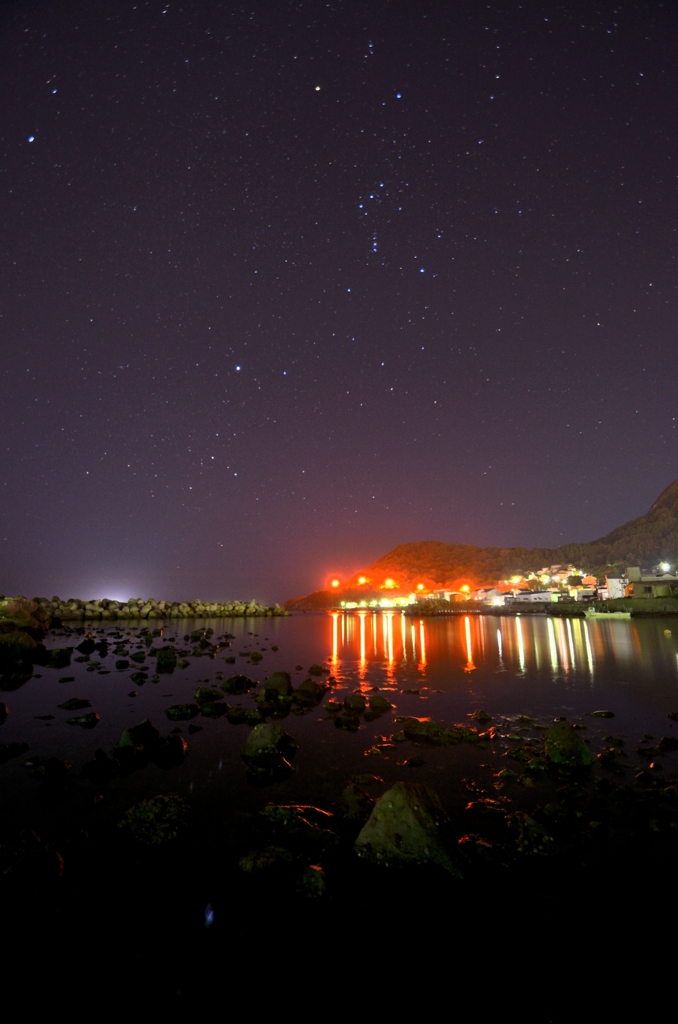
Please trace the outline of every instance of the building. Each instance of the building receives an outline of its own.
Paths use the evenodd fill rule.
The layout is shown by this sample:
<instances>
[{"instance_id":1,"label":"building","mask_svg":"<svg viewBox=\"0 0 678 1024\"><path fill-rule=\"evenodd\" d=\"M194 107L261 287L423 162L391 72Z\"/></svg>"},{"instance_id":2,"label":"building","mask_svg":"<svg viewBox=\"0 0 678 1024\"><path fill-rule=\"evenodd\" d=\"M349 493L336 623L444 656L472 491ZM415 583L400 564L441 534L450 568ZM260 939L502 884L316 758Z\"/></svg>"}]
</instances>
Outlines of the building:
<instances>
[{"instance_id":1,"label":"building","mask_svg":"<svg viewBox=\"0 0 678 1024\"><path fill-rule=\"evenodd\" d=\"M627 567L627 575L629 582L633 584L633 596L637 598L662 598L678 596L678 574L668 571L662 572L661 568L654 571L643 570L637 567Z\"/></svg>"},{"instance_id":2,"label":"building","mask_svg":"<svg viewBox=\"0 0 678 1024\"><path fill-rule=\"evenodd\" d=\"M607 593L606 598L611 600L625 597L625 581L620 577L606 576L606 588Z\"/></svg>"},{"instance_id":3,"label":"building","mask_svg":"<svg viewBox=\"0 0 678 1024\"><path fill-rule=\"evenodd\" d=\"M506 604L513 603L533 603L531 604L558 602L559 598L559 594L554 591L515 591L512 597L506 596Z\"/></svg>"}]
</instances>

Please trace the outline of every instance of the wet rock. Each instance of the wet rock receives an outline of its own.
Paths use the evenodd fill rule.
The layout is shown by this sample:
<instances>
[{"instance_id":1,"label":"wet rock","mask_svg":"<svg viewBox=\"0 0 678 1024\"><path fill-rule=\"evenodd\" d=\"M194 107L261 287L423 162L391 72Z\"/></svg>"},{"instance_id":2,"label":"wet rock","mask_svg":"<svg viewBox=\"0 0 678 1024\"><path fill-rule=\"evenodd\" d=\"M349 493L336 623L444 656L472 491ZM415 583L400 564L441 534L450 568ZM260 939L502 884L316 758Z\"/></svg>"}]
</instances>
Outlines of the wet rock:
<instances>
[{"instance_id":1,"label":"wet rock","mask_svg":"<svg viewBox=\"0 0 678 1024\"><path fill-rule=\"evenodd\" d=\"M439 835L439 825L445 818L444 811L436 794L426 786L420 784L398 782L377 801L368 820L355 842L355 850L358 855L383 865L401 865L423 863L434 863L460 878L460 873L442 844Z\"/></svg>"},{"instance_id":2,"label":"wet rock","mask_svg":"<svg viewBox=\"0 0 678 1024\"><path fill-rule=\"evenodd\" d=\"M144 663L146 659L146 652L142 651L138 651L131 655L131 660L137 663Z\"/></svg>"},{"instance_id":3,"label":"wet rock","mask_svg":"<svg viewBox=\"0 0 678 1024\"><path fill-rule=\"evenodd\" d=\"M180 669L184 669L190 666L190 662L185 658L181 658L178 662L178 666Z\"/></svg>"},{"instance_id":4,"label":"wet rock","mask_svg":"<svg viewBox=\"0 0 678 1024\"><path fill-rule=\"evenodd\" d=\"M553 726L545 733L544 740L545 753L549 761L555 764L569 766L589 766L592 762L592 757L588 748L580 738L570 724L562 720Z\"/></svg>"},{"instance_id":5,"label":"wet rock","mask_svg":"<svg viewBox=\"0 0 678 1024\"><path fill-rule=\"evenodd\" d=\"M170 646L166 646L157 650L156 671L161 674L164 673L169 674L173 672L177 664L177 657L174 647Z\"/></svg>"},{"instance_id":6,"label":"wet rock","mask_svg":"<svg viewBox=\"0 0 678 1024\"><path fill-rule=\"evenodd\" d=\"M439 723L426 718L407 717L402 719L395 719L401 722L404 738L421 743L446 746L455 745L463 741L478 742L478 734L476 730L460 726L448 728Z\"/></svg>"},{"instance_id":7,"label":"wet rock","mask_svg":"<svg viewBox=\"0 0 678 1024\"><path fill-rule=\"evenodd\" d=\"M332 715L340 713L343 709L343 705L341 703L334 701L328 701L324 706L324 708L328 713Z\"/></svg>"},{"instance_id":8,"label":"wet rock","mask_svg":"<svg viewBox=\"0 0 678 1024\"><path fill-rule=\"evenodd\" d=\"M145 845L158 845L174 840L188 821L189 807L184 799L175 795L160 795L153 798L144 800L130 808L119 823L119 828L127 828L136 841Z\"/></svg>"},{"instance_id":9,"label":"wet rock","mask_svg":"<svg viewBox=\"0 0 678 1024\"><path fill-rule=\"evenodd\" d=\"M227 718L230 724L236 725L243 724L253 726L263 722L264 718L259 709L246 708L239 705L229 706L227 705L225 710Z\"/></svg>"},{"instance_id":10,"label":"wet rock","mask_svg":"<svg viewBox=\"0 0 678 1024\"><path fill-rule=\"evenodd\" d=\"M392 709L394 706L387 698L380 694L373 694L369 700L369 707L373 712L382 713Z\"/></svg>"},{"instance_id":11,"label":"wet rock","mask_svg":"<svg viewBox=\"0 0 678 1024\"><path fill-rule=\"evenodd\" d=\"M9 715L9 709L6 704L0 701L0 725L4 724L7 719Z\"/></svg>"},{"instance_id":12,"label":"wet rock","mask_svg":"<svg viewBox=\"0 0 678 1024\"><path fill-rule=\"evenodd\" d=\"M259 652L255 650L250 654L250 658L251 662L256 664L262 660L264 655Z\"/></svg>"},{"instance_id":13,"label":"wet rock","mask_svg":"<svg viewBox=\"0 0 678 1024\"><path fill-rule=\"evenodd\" d=\"M270 803L260 812L277 830L279 838L296 859L309 862L317 859L338 843L338 836L327 827L331 822L333 816L328 812L311 805L280 805Z\"/></svg>"},{"instance_id":14,"label":"wet rock","mask_svg":"<svg viewBox=\"0 0 678 1024\"><path fill-rule=\"evenodd\" d=\"M130 698L134 698L138 695L138 691L134 690L129 692L128 692L127 696Z\"/></svg>"},{"instance_id":15,"label":"wet rock","mask_svg":"<svg viewBox=\"0 0 678 1024\"><path fill-rule=\"evenodd\" d=\"M79 644L76 648L81 654L85 655L89 655L94 652L96 648L96 644L94 640L88 637Z\"/></svg>"},{"instance_id":16,"label":"wet rock","mask_svg":"<svg viewBox=\"0 0 678 1024\"><path fill-rule=\"evenodd\" d=\"M40 720L49 721L54 720L55 716L50 714L48 715L43 715L33 716L37 719Z\"/></svg>"},{"instance_id":17,"label":"wet rock","mask_svg":"<svg viewBox=\"0 0 678 1024\"><path fill-rule=\"evenodd\" d=\"M160 740L154 747L152 753L152 759L158 767L165 770L180 766L183 762L188 750L188 743L179 735L175 734Z\"/></svg>"},{"instance_id":18,"label":"wet rock","mask_svg":"<svg viewBox=\"0 0 678 1024\"><path fill-rule=\"evenodd\" d=\"M481 709L477 709L477 710L467 716L473 718L480 723L484 723L490 721L492 717L487 711Z\"/></svg>"},{"instance_id":19,"label":"wet rock","mask_svg":"<svg viewBox=\"0 0 678 1024\"><path fill-rule=\"evenodd\" d=\"M286 672L275 672L265 680L262 686L262 691L266 700L278 700L285 697L292 697L293 693L293 689L290 675Z\"/></svg>"},{"instance_id":20,"label":"wet rock","mask_svg":"<svg viewBox=\"0 0 678 1024\"><path fill-rule=\"evenodd\" d=\"M59 670L70 666L73 648L69 647L65 648L58 648L47 650L44 657L40 663L43 667L53 668Z\"/></svg>"},{"instance_id":21,"label":"wet rock","mask_svg":"<svg viewBox=\"0 0 678 1024\"><path fill-rule=\"evenodd\" d=\"M314 664L309 667L308 671L309 675L321 676L323 673L327 673L330 671L323 666L318 664Z\"/></svg>"},{"instance_id":22,"label":"wet rock","mask_svg":"<svg viewBox=\"0 0 678 1024\"><path fill-rule=\"evenodd\" d=\"M607 710L598 710L590 713L591 717L610 718L616 717L615 716L614 712Z\"/></svg>"},{"instance_id":23,"label":"wet rock","mask_svg":"<svg viewBox=\"0 0 678 1024\"><path fill-rule=\"evenodd\" d=\"M657 745L657 750L661 752L669 752L678 750L678 738L669 736L662 737Z\"/></svg>"},{"instance_id":24,"label":"wet rock","mask_svg":"<svg viewBox=\"0 0 678 1024\"><path fill-rule=\"evenodd\" d=\"M675 712L671 712L666 716L670 719L674 721L678 721L678 711L673 711Z\"/></svg>"},{"instance_id":25,"label":"wet rock","mask_svg":"<svg viewBox=\"0 0 678 1024\"><path fill-rule=\"evenodd\" d=\"M173 721L188 720L193 718L199 715L200 709L197 704L177 704L165 709L165 713L168 719Z\"/></svg>"},{"instance_id":26,"label":"wet rock","mask_svg":"<svg viewBox=\"0 0 678 1024\"><path fill-rule=\"evenodd\" d=\"M91 712L82 716L77 716L66 719L67 724L76 725L89 729L94 728L100 720L100 716L95 712Z\"/></svg>"},{"instance_id":27,"label":"wet rock","mask_svg":"<svg viewBox=\"0 0 678 1024\"><path fill-rule=\"evenodd\" d=\"M313 864L304 869L299 880L298 889L302 896L313 899L322 897L326 894L327 888L327 882L325 873L321 865L317 864Z\"/></svg>"},{"instance_id":28,"label":"wet rock","mask_svg":"<svg viewBox=\"0 0 678 1024\"><path fill-rule=\"evenodd\" d=\"M31 758L24 763L32 777L44 781L54 782L64 780L72 768L70 763L62 759L55 757L48 758Z\"/></svg>"},{"instance_id":29,"label":"wet rock","mask_svg":"<svg viewBox=\"0 0 678 1024\"><path fill-rule=\"evenodd\" d=\"M141 686L147 681L148 677L147 673L143 672L134 672L130 677L131 681L136 685Z\"/></svg>"},{"instance_id":30,"label":"wet rock","mask_svg":"<svg viewBox=\"0 0 678 1024\"><path fill-rule=\"evenodd\" d=\"M220 718L227 714L228 710L228 706L222 701L220 702L208 702L200 705L200 708L202 716L214 719Z\"/></svg>"},{"instance_id":31,"label":"wet rock","mask_svg":"<svg viewBox=\"0 0 678 1024\"><path fill-rule=\"evenodd\" d=\"M518 852L527 856L543 856L555 851L555 843L553 837L533 818L525 812L517 811L510 814L509 823L518 832L517 841Z\"/></svg>"},{"instance_id":32,"label":"wet rock","mask_svg":"<svg viewBox=\"0 0 678 1024\"><path fill-rule=\"evenodd\" d=\"M310 678L304 681L294 690L293 697L295 703L302 707L311 707L316 705L322 700L327 688L323 685Z\"/></svg>"},{"instance_id":33,"label":"wet rock","mask_svg":"<svg viewBox=\"0 0 678 1024\"><path fill-rule=\"evenodd\" d=\"M295 740L290 736L277 723L260 723L254 727L249 736L241 755L251 775L263 779L273 780L284 777L292 771L291 761L295 755L298 746Z\"/></svg>"},{"instance_id":34,"label":"wet rock","mask_svg":"<svg viewBox=\"0 0 678 1024\"><path fill-rule=\"evenodd\" d=\"M293 863L294 858L291 852L283 847L271 845L259 850L251 852L239 860L239 868L247 874L283 867Z\"/></svg>"},{"instance_id":35,"label":"wet rock","mask_svg":"<svg viewBox=\"0 0 678 1024\"><path fill-rule=\"evenodd\" d=\"M125 659L121 659L116 661L115 666L117 670L121 671L125 670L129 668L129 661Z\"/></svg>"},{"instance_id":36,"label":"wet rock","mask_svg":"<svg viewBox=\"0 0 678 1024\"><path fill-rule=\"evenodd\" d=\"M29 750L29 745L26 743L21 741L19 742L15 742L0 744L0 765L11 759L21 756Z\"/></svg>"},{"instance_id":37,"label":"wet rock","mask_svg":"<svg viewBox=\"0 0 678 1024\"><path fill-rule=\"evenodd\" d=\"M336 728L354 732L360 730L360 720L356 715L346 714L334 718L334 723Z\"/></svg>"},{"instance_id":38,"label":"wet rock","mask_svg":"<svg viewBox=\"0 0 678 1024\"><path fill-rule=\"evenodd\" d=\"M350 693L344 699L343 704L346 709L354 714L359 714L365 711L367 705L364 697L358 693Z\"/></svg>"},{"instance_id":39,"label":"wet rock","mask_svg":"<svg viewBox=\"0 0 678 1024\"><path fill-rule=\"evenodd\" d=\"M74 697L59 705L58 706L60 709L70 711L80 710L91 706L91 702L85 698Z\"/></svg>"},{"instance_id":40,"label":"wet rock","mask_svg":"<svg viewBox=\"0 0 678 1024\"><path fill-rule=\"evenodd\" d=\"M374 800L357 784L351 782L342 792L336 804L336 812L339 817L351 820L361 820L366 821L369 817L374 806Z\"/></svg>"},{"instance_id":41,"label":"wet rock","mask_svg":"<svg viewBox=\"0 0 678 1024\"><path fill-rule=\"evenodd\" d=\"M197 688L194 699L198 705L217 702L223 700L224 695L221 689L201 686Z\"/></svg>"},{"instance_id":42,"label":"wet rock","mask_svg":"<svg viewBox=\"0 0 678 1024\"><path fill-rule=\"evenodd\" d=\"M242 673L231 677L221 684L221 688L225 693L236 694L240 694L245 693L256 686L256 682Z\"/></svg>"},{"instance_id":43,"label":"wet rock","mask_svg":"<svg viewBox=\"0 0 678 1024\"><path fill-rule=\"evenodd\" d=\"M81 777L90 781L97 785L110 783L118 773L118 766L114 759L110 757L101 749L97 749L92 760L84 764L80 771Z\"/></svg>"},{"instance_id":44,"label":"wet rock","mask_svg":"<svg viewBox=\"0 0 678 1024\"><path fill-rule=\"evenodd\" d=\"M382 777L372 774L364 773L353 776L351 781L357 785L362 787L370 785L380 784L384 782Z\"/></svg>"},{"instance_id":45,"label":"wet rock","mask_svg":"<svg viewBox=\"0 0 678 1024\"><path fill-rule=\"evenodd\" d=\"M407 767L413 768L417 768L422 767L425 763L424 759L418 755L414 755L407 759L402 762L402 766Z\"/></svg>"},{"instance_id":46,"label":"wet rock","mask_svg":"<svg viewBox=\"0 0 678 1024\"><path fill-rule=\"evenodd\" d=\"M75 681L75 677L71 676L63 676L65 677L60 677L58 681L60 684L63 683L67 683Z\"/></svg>"},{"instance_id":47,"label":"wet rock","mask_svg":"<svg viewBox=\"0 0 678 1024\"><path fill-rule=\"evenodd\" d=\"M148 761L159 741L160 735L157 729L153 727L149 720L145 719L137 726L124 730L119 741L114 748L113 755L117 762L123 767L130 770L144 765Z\"/></svg>"}]
</instances>

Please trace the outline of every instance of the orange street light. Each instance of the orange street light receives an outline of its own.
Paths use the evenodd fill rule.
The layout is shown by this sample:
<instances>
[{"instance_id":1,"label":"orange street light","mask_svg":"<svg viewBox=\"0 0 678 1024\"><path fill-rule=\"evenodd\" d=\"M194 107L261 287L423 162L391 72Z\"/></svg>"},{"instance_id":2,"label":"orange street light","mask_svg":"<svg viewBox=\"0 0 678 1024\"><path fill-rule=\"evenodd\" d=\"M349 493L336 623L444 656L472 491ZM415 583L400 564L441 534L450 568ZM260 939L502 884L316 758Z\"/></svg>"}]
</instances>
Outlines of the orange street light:
<instances>
[{"instance_id":1,"label":"orange street light","mask_svg":"<svg viewBox=\"0 0 678 1024\"><path fill-rule=\"evenodd\" d=\"M331 582L331 586L334 588L338 588L340 585L340 581L337 579L333 579Z\"/></svg>"}]
</instances>

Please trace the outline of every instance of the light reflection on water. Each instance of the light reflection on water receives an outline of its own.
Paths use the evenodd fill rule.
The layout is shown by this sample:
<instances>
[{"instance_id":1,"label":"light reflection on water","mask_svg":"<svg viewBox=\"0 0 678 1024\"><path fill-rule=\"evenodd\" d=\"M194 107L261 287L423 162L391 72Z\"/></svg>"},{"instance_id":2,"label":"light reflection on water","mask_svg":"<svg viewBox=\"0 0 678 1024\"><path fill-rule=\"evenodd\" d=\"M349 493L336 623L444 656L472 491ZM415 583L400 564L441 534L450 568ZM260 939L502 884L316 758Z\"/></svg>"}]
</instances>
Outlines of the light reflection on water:
<instances>
[{"instance_id":1,"label":"light reflection on water","mask_svg":"<svg viewBox=\"0 0 678 1024\"><path fill-rule=\"evenodd\" d=\"M358 669L359 680L365 681L369 667L380 667L393 685L397 668L415 669L423 678L429 665L456 664L468 674L480 669L521 675L532 674L593 679L597 672L615 672L633 676L660 673L678 680L678 654L673 636L665 634L665 619L615 620L529 616L502 617L463 615L415 619L391 610L374 612L362 610L331 613L331 662L334 671L340 674Z\"/></svg>"}]
</instances>

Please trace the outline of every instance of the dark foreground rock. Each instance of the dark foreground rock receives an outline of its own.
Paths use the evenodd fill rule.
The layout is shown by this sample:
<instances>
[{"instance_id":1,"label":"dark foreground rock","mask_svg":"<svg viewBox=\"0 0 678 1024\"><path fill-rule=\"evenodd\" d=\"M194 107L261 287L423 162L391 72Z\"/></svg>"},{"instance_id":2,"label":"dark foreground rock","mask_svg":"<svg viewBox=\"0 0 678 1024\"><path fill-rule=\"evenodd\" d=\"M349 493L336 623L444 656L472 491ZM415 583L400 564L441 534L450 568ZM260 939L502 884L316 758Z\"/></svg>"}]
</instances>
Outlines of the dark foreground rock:
<instances>
[{"instance_id":1,"label":"dark foreground rock","mask_svg":"<svg viewBox=\"0 0 678 1024\"><path fill-rule=\"evenodd\" d=\"M249 736L241 755L247 766L248 772L257 779L274 781L287 775L292 771L291 761L294 757L298 748L297 742L276 723L262 723L255 726Z\"/></svg>"},{"instance_id":2,"label":"dark foreground rock","mask_svg":"<svg viewBox=\"0 0 678 1024\"><path fill-rule=\"evenodd\" d=\"M446 816L436 794L427 787L421 784L398 782L377 801L368 820L355 842L355 850L358 855L385 866L432 863L459 877L460 873L442 844L439 834L439 826Z\"/></svg>"},{"instance_id":3,"label":"dark foreground rock","mask_svg":"<svg viewBox=\"0 0 678 1024\"><path fill-rule=\"evenodd\" d=\"M145 845L159 845L175 839L188 820L189 806L184 799L176 795L161 795L142 801L130 808L119 823L119 827L127 829L136 841Z\"/></svg>"},{"instance_id":4,"label":"dark foreground rock","mask_svg":"<svg viewBox=\"0 0 678 1024\"><path fill-rule=\"evenodd\" d=\"M553 764L575 767L591 766L592 757L588 748L570 724L563 720L557 723L545 733L544 744L546 756Z\"/></svg>"}]
</instances>

